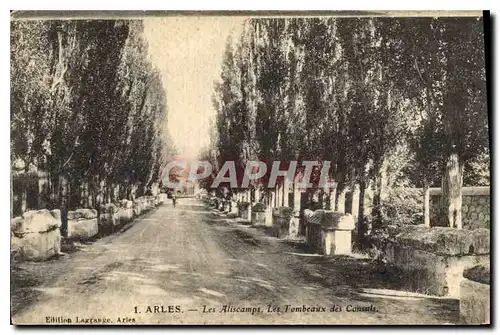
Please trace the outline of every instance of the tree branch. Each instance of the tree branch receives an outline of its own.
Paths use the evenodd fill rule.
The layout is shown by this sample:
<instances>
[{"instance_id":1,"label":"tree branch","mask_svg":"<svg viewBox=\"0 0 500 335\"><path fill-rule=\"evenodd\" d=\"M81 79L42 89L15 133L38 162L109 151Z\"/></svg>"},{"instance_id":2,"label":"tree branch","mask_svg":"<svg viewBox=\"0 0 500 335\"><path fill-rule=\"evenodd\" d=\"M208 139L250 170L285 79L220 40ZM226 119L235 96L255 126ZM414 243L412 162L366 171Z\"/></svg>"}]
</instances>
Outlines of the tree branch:
<instances>
[{"instance_id":1,"label":"tree branch","mask_svg":"<svg viewBox=\"0 0 500 335\"><path fill-rule=\"evenodd\" d=\"M61 32L57 32L58 40L58 54L59 52L58 61L58 65L60 66L61 70L60 70L58 78L54 75L54 80L51 86L50 92L53 93L58 85L62 82L65 74L67 70L67 64L64 64L63 59L63 51L62 40L62 36Z\"/></svg>"}]
</instances>

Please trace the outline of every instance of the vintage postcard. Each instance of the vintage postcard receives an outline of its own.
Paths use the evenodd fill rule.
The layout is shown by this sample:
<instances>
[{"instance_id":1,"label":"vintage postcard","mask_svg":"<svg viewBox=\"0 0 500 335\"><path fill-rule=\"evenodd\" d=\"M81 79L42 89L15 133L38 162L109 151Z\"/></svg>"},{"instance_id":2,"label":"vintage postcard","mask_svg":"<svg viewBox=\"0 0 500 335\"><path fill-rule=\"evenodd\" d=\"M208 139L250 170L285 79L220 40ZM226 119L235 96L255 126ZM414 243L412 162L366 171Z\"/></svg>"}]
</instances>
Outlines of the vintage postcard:
<instances>
[{"instance_id":1,"label":"vintage postcard","mask_svg":"<svg viewBox=\"0 0 500 335\"><path fill-rule=\"evenodd\" d=\"M15 325L429 325L490 325L490 224L489 59L490 13L480 11L396 12L26 12L11 13L10 41L11 121L11 322Z\"/></svg>"}]
</instances>

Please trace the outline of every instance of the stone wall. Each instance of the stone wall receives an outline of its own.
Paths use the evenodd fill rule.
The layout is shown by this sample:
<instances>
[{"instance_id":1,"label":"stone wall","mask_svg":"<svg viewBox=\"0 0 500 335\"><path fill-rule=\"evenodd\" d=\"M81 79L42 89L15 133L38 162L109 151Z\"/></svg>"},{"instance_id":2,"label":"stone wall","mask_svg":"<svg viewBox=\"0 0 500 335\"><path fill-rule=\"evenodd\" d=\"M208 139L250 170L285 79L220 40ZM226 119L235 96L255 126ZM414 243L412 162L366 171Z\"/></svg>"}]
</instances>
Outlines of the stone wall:
<instances>
[{"instance_id":1,"label":"stone wall","mask_svg":"<svg viewBox=\"0 0 500 335\"><path fill-rule=\"evenodd\" d=\"M490 187L462 187L462 216L463 228L471 230L481 228L490 228ZM442 194L441 188L432 188L429 190L430 202L429 208L430 210L430 226L439 226L439 222L437 217Z\"/></svg>"}]
</instances>

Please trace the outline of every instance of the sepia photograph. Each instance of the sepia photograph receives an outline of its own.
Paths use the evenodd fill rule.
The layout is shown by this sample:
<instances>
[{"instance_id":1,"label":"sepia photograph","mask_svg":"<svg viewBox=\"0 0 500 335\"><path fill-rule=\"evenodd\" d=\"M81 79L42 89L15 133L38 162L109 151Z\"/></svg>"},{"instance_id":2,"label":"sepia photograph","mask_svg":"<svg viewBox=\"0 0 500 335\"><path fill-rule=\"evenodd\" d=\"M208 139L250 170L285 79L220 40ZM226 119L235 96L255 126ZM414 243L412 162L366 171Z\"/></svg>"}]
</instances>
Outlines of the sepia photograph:
<instances>
[{"instance_id":1,"label":"sepia photograph","mask_svg":"<svg viewBox=\"0 0 500 335\"><path fill-rule=\"evenodd\" d=\"M136 11L12 11L10 15L10 323L17 326L252 325L483 325L490 326L490 222L492 214L490 203L491 28L489 11Z\"/></svg>"}]
</instances>

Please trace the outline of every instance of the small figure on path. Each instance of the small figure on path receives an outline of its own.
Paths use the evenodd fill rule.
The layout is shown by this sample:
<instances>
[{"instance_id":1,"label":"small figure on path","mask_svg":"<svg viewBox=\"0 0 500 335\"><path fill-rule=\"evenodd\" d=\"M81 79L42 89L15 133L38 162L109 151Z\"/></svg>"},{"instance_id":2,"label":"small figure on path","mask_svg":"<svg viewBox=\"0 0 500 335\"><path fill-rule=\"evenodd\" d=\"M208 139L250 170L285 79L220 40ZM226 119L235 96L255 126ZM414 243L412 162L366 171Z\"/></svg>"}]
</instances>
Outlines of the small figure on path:
<instances>
[{"instance_id":1,"label":"small figure on path","mask_svg":"<svg viewBox=\"0 0 500 335\"><path fill-rule=\"evenodd\" d=\"M173 205L175 208L176 204L176 197L175 192L172 196Z\"/></svg>"}]
</instances>

